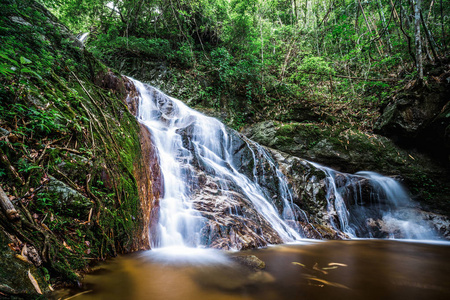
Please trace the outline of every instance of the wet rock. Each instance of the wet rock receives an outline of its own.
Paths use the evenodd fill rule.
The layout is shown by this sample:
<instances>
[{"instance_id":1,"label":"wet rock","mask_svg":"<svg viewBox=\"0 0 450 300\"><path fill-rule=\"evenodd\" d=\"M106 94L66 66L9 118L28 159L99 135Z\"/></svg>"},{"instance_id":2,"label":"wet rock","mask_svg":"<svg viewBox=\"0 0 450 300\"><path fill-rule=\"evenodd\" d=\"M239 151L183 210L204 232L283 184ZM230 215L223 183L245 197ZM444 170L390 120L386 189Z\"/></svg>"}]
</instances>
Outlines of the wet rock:
<instances>
[{"instance_id":1,"label":"wet rock","mask_svg":"<svg viewBox=\"0 0 450 300\"><path fill-rule=\"evenodd\" d=\"M450 240L450 219L449 217L438 214L432 213L430 212L420 211L420 214L423 216L424 220L428 221L436 230L441 236L448 240Z\"/></svg>"},{"instance_id":2,"label":"wet rock","mask_svg":"<svg viewBox=\"0 0 450 300\"><path fill-rule=\"evenodd\" d=\"M139 94L135 86L132 81L125 77L123 77L124 83L125 88L127 96L125 100L127 106L129 110L134 116L138 116L139 102Z\"/></svg>"},{"instance_id":3,"label":"wet rock","mask_svg":"<svg viewBox=\"0 0 450 300\"><path fill-rule=\"evenodd\" d=\"M217 182L214 177L206 175L203 173L201 177L206 178L205 182L197 187L193 199L193 207L207 220L201 230L202 240L202 244L212 248L223 249L234 249L238 250L262 247L268 244L277 244L283 242L278 234L251 204L244 194L238 192L220 188L220 184L229 186L233 183L225 181Z\"/></svg>"},{"instance_id":4,"label":"wet rock","mask_svg":"<svg viewBox=\"0 0 450 300\"><path fill-rule=\"evenodd\" d=\"M327 223L328 216L327 211L327 206L326 193L327 189L325 180L326 174L312 165L307 161L287 154L277 150L271 149L271 153L278 164L282 172L287 178L293 193L293 202L301 209L308 214L310 220L304 220L319 224L323 224Z\"/></svg>"},{"instance_id":5,"label":"wet rock","mask_svg":"<svg viewBox=\"0 0 450 300\"><path fill-rule=\"evenodd\" d=\"M261 286L261 284L268 284L272 283L276 280L271 274L260 269L252 269L243 264L239 262L237 265L233 264L226 266L220 266L220 276L211 276L210 268L206 268L205 271L199 270L193 275L193 277L197 284L201 285L206 289L214 289L229 292L235 292L242 293L242 291L248 291L248 289L257 286Z\"/></svg>"},{"instance_id":6,"label":"wet rock","mask_svg":"<svg viewBox=\"0 0 450 300\"><path fill-rule=\"evenodd\" d=\"M263 271L259 271L253 273L248 276L249 280L254 284L263 284L261 283L267 284L272 283L276 281L275 277L270 274L270 273Z\"/></svg>"},{"instance_id":7,"label":"wet rock","mask_svg":"<svg viewBox=\"0 0 450 300\"><path fill-rule=\"evenodd\" d=\"M264 261L260 260L259 258L254 255L247 255L243 256L236 256L232 257L232 259L242 265L243 265L252 270L261 270L265 269L266 266Z\"/></svg>"}]
</instances>

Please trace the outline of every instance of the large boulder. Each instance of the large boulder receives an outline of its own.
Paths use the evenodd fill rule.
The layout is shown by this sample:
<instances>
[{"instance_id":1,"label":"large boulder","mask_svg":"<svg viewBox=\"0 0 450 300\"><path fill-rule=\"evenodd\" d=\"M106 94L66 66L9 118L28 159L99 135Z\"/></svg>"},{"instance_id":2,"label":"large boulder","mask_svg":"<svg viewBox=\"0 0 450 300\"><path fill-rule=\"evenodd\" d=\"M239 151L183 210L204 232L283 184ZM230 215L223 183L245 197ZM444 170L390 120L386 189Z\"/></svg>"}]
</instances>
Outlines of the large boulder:
<instances>
[{"instance_id":1,"label":"large boulder","mask_svg":"<svg viewBox=\"0 0 450 300\"><path fill-rule=\"evenodd\" d=\"M49 182L38 192L36 201L40 207L51 206L54 212L63 215L80 219L87 219L91 208L93 207L93 203L86 197L63 182L49 175Z\"/></svg>"},{"instance_id":2,"label":"large boulder","mask_svg":"<svg viewBox=\"0 0 450 300\"><path fill-rule=\"evenodd\" d=\"M201 244L211 248L228 249L245 249L261 247L271 244L277 244L283 242L276 231L256 208L246 193L233 177L215 170L205 162L201 155L193 144L197 133L192 124L178 131L182 136L184 147L191 153L192 157L184 166L185 172L188 176L190 190L193 206L205 220L201 229ZM248 140L232 129L226 128L226 133L230 136L233 167L251 180L259 179L259 185L267 200L273 200L272 196L278 193L276 184L277 180L275 171L261 151L255 143Z\"/></svg>"},{"instance_id":3,"label":"large boulder","mask_svg":"<svg viewBox=\"0 0 450 300\"><path fill-rule=\"evenodd\" d=\"M450 97L450 65L434 69L428 73L429 79L426 85L415 84L410 87L407 87L398 93L392 96L379 119L377 121L374 128L375 132L389 137L399 144L409 147L414 147L433 154L434 158L444 162L445 164L450 165Z\"/></svg>"}]
</instances>

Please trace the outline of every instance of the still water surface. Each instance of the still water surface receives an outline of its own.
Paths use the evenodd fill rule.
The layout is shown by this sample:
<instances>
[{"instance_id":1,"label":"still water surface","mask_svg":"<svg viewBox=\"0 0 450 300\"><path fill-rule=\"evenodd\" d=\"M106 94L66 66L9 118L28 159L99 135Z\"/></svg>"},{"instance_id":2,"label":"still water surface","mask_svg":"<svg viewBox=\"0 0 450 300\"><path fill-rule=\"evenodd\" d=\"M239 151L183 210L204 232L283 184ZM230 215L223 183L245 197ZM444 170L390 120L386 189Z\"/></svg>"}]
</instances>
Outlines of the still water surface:
<instances>
[{"instance_id":1,"label":"still water surface","mask_svg":"<svg viewBox=\"0 0 450 300\"><path fill-rule=\"evenodd\" d=\"M99 266L85 278L83 290L63 290L55 292L55 298L65 298L76 295L73 299L150 299L155 300L250 299L266 300L275 299L450 299L450 243L427 243L385 240L353 240L349 241L306 241L300 244L284 245L255 250L230 253L192 250L183 250L182 253L162 250L143 252L119 257ZM263 271L254 271L236 262L235 256L255 255L267 265Z\"/></svg>"}]
</instances>

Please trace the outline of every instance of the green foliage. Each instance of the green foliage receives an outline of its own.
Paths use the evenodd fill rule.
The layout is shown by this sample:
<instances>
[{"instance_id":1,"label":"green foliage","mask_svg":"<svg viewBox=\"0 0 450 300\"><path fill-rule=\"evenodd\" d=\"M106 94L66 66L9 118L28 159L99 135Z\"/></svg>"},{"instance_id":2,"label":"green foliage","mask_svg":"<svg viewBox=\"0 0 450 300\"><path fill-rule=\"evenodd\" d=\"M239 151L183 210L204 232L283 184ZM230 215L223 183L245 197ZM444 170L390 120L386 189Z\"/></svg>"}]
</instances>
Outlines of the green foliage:
<instances>
[{"instance_id":1,"label":"green foliage","mask_svg":"<svg viewBox=\"0 0 450 300\"><path fill-rule=\"evenodd\" d=\"M285 114L300 101L321 105L332 106L351 102L356 111L376 108L369 103L381 103L394 85L385 83L376 84L363 78L393 78L400 76L414 77L414 63L408 49L407 36L412 37L415 29L407 21L401 29L390 0L358 3L348 0L320 5L314 2L299 1L259 0L231 1L180 0L174 1L146 0L140 1L70 0L63 3L55 0L40 0L73 30L90 32L87 48L109 65L134 74L136 70L128 70L123 63L130 57L150 61L167 61L171 67L180 69L180 73L199 74L203 79L194 76L177 79L178 83L191 81L193 86L202 85L198 92L199 104L210 107L232 109L242 115L255 115L265 107L266 114L280 115L276 108L280 106L267 101L282 97L286 103ZM450 26L448 19L441 20L441 7L425 1L422 8L430 31L437 45L437 51L443 54L445 32ZM408 4L395 2L397 15L399 11L404 21L411 8ZM11 76L20 69L12 70L5 60L0 67L0 72ZM449 14L448 0L443 0L442 15ZM333 114L337 107L328 107L326 114ZM8 56L12 60L19 61L19 57ZM34 57L23 56L34 63ZM21 69L24 74L34 69ZM246 99L244 105L237 99Z\"/></svg>"},{"instance_id":2,"label":"green foliage","mask_svg":"<svg viewBox=\"0 0 450 300\"><path fill-rule=\"evenodd\" d=\"M151 58L170 59L174 56L174 52L171 48L169 41L161 38L147 39L135 37L136 36L126 37L114 36L114 32L111 32L106 35L99 35L96 40L91 43L91 50L93 54L102 59L107 61L112 59L112 56L119 54L124 56L127 55L136 55Z\"/></svg>"},{"instance_id":3,"label":"green foliage","mask_svg":"<svg viewBox=\"0 0 450 300\"><path fill-rule=\"evenodd\" d=\"M0 117L7 122L11 122L12 123L19 118L23 120L23 125L19 125L13 132L24 137L30 137L34 135L38 137L43 137L52 134L57 134L61 132L65 132L67 130L63 123L64 119L57 109L45 109L33 106L28 106L23 103L13 103L13 104L2 106L0 108Z\"/></svg>"},{"instance_id":4,"label":"green foliage","mask_svg":"<svg viewBox=\"0 0 450 300\"><path fill-rule=\"evenodd\" d=\"M80 44L49 14L33 1L21 0L5 0L0 3L0 43L0 126L7 135L0 138L0 153L7 158L8 163L0 162L0 184L5 191L20 200L23 205L18 205L22 215L26 216L18 230L45 256L46 262L41 270L46 278L51 281L62 276L67 280L77 281L80 277L73 271L83 269L92 261L115 255L136 246L134 238L141 225L141 211L137 186L133 171L140 154L137 122L123 106L122 79L96 60L90 53L79 48ZM130 36L127 40L112 30L104 38L114 44L114 48L152 58L161 56L169 60L175 53L167 39ZM81 211L68 206L61 210L61 195L46 190L51 175L68 188L74 190L86 200L85 209ZM101 80L106 76L116 77L119 82L118 89L104 90L101 86ZM66 11L61 1L42 1L47 4L53 2L55 8ZM75 5L77 1L66 1L67 5ZM87 216L92 207L89 223ZM100 50L96 54L104 55ZM14 169L14 174L8 164Z\"/></svg>"}]
</instances>

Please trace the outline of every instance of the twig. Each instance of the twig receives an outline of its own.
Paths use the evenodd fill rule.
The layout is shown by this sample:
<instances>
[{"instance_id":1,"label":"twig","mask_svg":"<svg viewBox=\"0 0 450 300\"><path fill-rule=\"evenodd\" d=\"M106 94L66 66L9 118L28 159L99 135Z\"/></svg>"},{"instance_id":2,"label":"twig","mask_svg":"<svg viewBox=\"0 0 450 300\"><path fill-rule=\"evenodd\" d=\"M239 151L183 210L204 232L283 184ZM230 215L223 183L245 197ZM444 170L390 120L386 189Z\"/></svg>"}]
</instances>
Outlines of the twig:
<instances>
[{"instance_id":1,"label":"twig","mask_svg":"<svg viewBox=\"0 0 450 300\"><path fill-rule=\"evenodd\" d=\"M83 108L86 112L88 114L90 127L92 143L93 145L94 157L95 155L95 141L92 129L92 125L91 118L95 119L81 101L79 103ZM81 82L78 78L73 71L69 70L74 77L88 96L91 100L92 102L92 98Z\"/></svg>"},{"instance_id":2,"label":"twig","mask_svg":"<svg viewBox=\"0 0 450 300\"><path fill-rule=\"evenodd\" d=\"M79 189L79 187L63 173L60 171L55 167L52 168L56 171L56 172L67 180L70 186L74 189L78 191Z\"/></svg>"},{"instance_id":3,"label":"twig","mask_svg":"<svg viewBox=\"0 0 450 300\"><path fill-rule=\"evenodd\" d=\"M65 147L54 146L51 148L53 148L66 151L81 155L85 154L77 150Z\"/></svg>"},{"instance_id":4,"label":"twig","mask_svg":"<svg viewBox=\"0 0 450 300\"><path fill-rule=\"evenodd\" d=\"M103 205L101 201L98 197L94 195L90 189L89 185L91 178L91 174L89 174L85 177L87 178L86 183L86 190L91 197L94 198L97 203L98 207L103 207Z\"/></svg>"}]
</instances>

